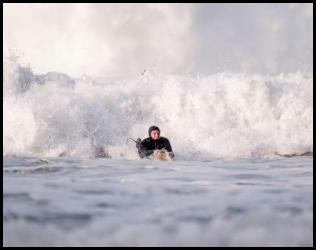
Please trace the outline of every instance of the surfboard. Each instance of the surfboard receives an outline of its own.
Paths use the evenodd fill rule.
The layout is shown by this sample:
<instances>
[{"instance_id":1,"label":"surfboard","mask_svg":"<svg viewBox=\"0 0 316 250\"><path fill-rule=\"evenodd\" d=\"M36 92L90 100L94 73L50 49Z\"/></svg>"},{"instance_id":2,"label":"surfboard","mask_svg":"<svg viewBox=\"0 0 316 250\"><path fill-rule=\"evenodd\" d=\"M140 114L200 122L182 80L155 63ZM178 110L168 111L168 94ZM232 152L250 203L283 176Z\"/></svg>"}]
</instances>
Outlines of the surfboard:
<instances>
[{"instance_id":1,"label":"surfboard","mask_svg":"<svg viewBox=\"0 0 316 250\"><path fill-rule=\"evenodd\" d=\"M171 159L167 150L163 149L159 150L157 150L151 155L151 159L154 160L163 160L161 161L171 160Z\"/></svg>"}]
</instances>

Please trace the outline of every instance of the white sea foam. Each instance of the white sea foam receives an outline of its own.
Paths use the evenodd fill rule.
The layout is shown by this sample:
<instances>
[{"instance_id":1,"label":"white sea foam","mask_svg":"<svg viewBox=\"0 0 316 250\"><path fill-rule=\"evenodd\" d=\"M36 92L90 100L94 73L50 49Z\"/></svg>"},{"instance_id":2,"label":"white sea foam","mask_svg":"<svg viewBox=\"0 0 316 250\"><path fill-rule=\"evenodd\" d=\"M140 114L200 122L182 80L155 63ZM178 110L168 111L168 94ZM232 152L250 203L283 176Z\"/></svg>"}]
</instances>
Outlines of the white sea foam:
<instances>
[{"instance_id":1,"label":"white sea foam","mask_svg":"<svg viewBox=\"0 0 316 250\"><path fill-rule=\"evenodd\" d=\"M243 246L313 246L313 156L304 156L287 158L274 155L300 155L313 151L313 53L313 4L115 4L4 4L4 58L3 203L3 237L5 246ZM176 161L162 161L139 160L134 143L127 138L148 137L147 130L150 125L158 125L165 137L169 138L176 156Z\"/></svg>"},{"instance_id":2,"label":"white sea foam","mask_svg":"<svg viewBox=\"0 0 316 250\"><path fill-rule=\"evenodd\" d=\"M51 157L45 159L29 157L4 157L3 168L4 179L3 190L4 207L3 212L3 237L5 246L169 246L313 246L313 157L298 157L271 159L216 160L203 162L199 161L144 161L120 159L87 159Z\"/></svg>"},{"instance_id":3,"label":"white sea foam","mask_svg":"<svg viewBox=\"0 0 316 250\"><path fill-rule=\"evenodd\" d=\"M74 79L62 73L50 73L36 76L29 67L21 66L15 57L5 59L4 80L4 155L32 155L55 156L62 154L74 156L89 156L100 153L115 158L137 158L135 146L128 138L146 137L148 127L154 124L161 128L162 136L169 138L177 156L186 159L205 159L260 156L266 156L276 154L301 154L313 151L313 93L313 75L299 73L271 75L240 74L224 72L207 76L188 77L161 73L156 71L148 71L144 74L119 80L115 79L93 79L86 76Z\"/></svg>"}]
</instances>

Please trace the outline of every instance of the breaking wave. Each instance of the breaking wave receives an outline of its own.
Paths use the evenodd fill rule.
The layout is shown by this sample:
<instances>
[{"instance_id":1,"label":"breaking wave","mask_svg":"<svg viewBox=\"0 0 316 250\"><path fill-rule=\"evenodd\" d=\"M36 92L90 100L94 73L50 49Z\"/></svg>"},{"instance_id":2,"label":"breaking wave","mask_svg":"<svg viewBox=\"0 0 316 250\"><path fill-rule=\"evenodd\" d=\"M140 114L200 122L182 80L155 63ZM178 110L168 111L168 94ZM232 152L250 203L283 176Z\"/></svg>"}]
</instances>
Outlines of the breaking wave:
<instances>
[{"instance_id":1,"label":"breaking wave","mask_svg":"<svg viewBox=\"0 0 316 250\"><path fill-rule=\"evenodd\" d=\"M147 137L148 126L155 125L160 127L162 135L170 139L174 151L179 158L188 159L204 159L246 157L260 157L278 154L285 155L298 155L313 151L313 76L301 72L271 75L240 74L225 72L204 76L183 76L167 74L155 71L148 71L137 76L121 79L96 79L85 76L75 79L63 73L53 72L40 75L35 75L30 67L21 66L17 57L12 56L4 60L4 155L77 156L89 156L102 155L107 157L135 159L137 155L134 143L127 138Z\"/></svg>"}]
</instances>

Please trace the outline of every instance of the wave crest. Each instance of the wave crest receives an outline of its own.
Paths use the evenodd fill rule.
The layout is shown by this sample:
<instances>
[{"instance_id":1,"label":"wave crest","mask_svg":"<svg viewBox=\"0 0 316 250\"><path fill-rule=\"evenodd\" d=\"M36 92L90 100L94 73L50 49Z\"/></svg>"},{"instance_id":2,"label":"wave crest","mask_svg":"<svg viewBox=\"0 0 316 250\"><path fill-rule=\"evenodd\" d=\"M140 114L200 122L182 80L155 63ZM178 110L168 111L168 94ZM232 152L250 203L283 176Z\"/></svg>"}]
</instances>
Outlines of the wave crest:
<instances>
[{"instance_id":1,"label":"wave crest","mask_svg":"<svg viewBox=\"0 0 316 250\"><path fill-rule=\"evenodd\" d=\"M268 75L249 75L224 72L203 77L187 77L148 71L135 77L118 80L108 79L93 79L86 76L74 79L65 74L56 72L39 75L33 74L30 67L22 67L17 61L12 59L5 61L4 80L4 155L39 155L50 156L67 155L80 156L103 155L109 157L137 158L135 145L126 140L130 137L146 137L148 127L154 124L161 128L162 135L169 138L177 156L184 159L203 159L263 156L275 154L288 155L295 155L313 151L313 103L312 87L313 77L299 72L290 74Z\"/></svg>"}]
</instances>

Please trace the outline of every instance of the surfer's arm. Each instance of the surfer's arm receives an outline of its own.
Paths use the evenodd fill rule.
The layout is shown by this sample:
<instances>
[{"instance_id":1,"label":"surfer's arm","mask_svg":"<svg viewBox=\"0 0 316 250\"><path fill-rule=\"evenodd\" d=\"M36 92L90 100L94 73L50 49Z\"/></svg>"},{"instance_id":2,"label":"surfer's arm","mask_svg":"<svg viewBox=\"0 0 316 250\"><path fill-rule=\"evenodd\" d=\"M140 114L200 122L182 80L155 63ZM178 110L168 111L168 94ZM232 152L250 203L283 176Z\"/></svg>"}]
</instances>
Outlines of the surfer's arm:
<instances>
[{"instance_id":1,"label":"surfer's arm","mask_svg":"<svg viewBox=\"0 0 316 250\"><path fill-rule=\"evenodd\" d=\"M154 150L144 150L143 152L146 157L154 153Z\"/></svg>"},{"instance_id":2,"label":"surfer's arm","mask_svg":"<svg viewBox=\"0 0 316 250\"><path fill-rule=\"evenodd\" d=\"M145 145L141 142L136 145L136 146L138 150L138 155L139 153L140 158L148 157L150 155L155 151L153 150L148 150Z\"/></svg>"},{"instance_id":3,"label":"surfer's arm","mask_svg":"<svg viewBox=\"0 0 316 250\"><path fill-rule=\"evenodd\" d=\"M174 157L174 153L172 152L172 148L170 143L168 139L166 139L166 143L165 148L168 152L170 157L173 158Z\"/></svg>"},{"instance_id":4,"label":"surfer's arm","mask_svg":"<svg viewBox=\"0 0 316 250\"><path fill-rule=\"evenodd\" d=\"M168 152L170 157L173 158L175 157L173 156L175 156L173 152L171 151L172 152Z\"/></svg>"},{"instance_id":5,"label":"surfer's arm","mask_svg":"<svg viewBox=\"0 0 316 250\"><path fill-rule=\"evenodd\" d=\"M140 158L142 158L147 157L151 155L154 151L155 150L140 150L138 151Z\"/></svg>"},{"instance_id":6,"label":"surfer's arm","mask_svg":"<svg viewBox=\"0 0 316 250\"><path fill-rule=\"evenodd\" d=\"M165 148L168 152L172 152L172 148L170 143L168 139L165 139Z\"/></svg>"}]
</instances>

